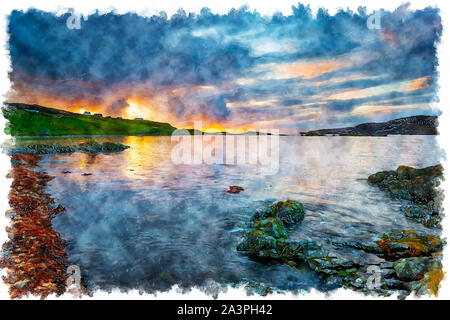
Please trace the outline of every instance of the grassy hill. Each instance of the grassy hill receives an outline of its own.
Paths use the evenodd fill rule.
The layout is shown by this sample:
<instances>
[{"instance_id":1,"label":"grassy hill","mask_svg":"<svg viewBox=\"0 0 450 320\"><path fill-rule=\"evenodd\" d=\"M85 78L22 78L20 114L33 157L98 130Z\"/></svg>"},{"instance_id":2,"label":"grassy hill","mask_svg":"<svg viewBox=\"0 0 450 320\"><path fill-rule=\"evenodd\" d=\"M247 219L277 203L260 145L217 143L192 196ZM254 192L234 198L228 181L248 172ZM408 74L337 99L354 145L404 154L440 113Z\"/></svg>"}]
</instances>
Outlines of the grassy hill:
<instances>
[{"instance_id":1,"label":"grassy hill","mask_svg":"<svg viewBox=\"0 0 450 320\"><path fill-rule=\"evenodd\" d=\"M91 115L84 115L57 109L43 107L43 106L18 103L4 103L2 110L4 117L9 121L5 128L5 133L14 136L51 136L74 135L147 135L151 136L166 135L171 135L176 128L172 127L170 124L145 120L132 120L102 117L98 117Z\"/></svg>"}]
</instances>

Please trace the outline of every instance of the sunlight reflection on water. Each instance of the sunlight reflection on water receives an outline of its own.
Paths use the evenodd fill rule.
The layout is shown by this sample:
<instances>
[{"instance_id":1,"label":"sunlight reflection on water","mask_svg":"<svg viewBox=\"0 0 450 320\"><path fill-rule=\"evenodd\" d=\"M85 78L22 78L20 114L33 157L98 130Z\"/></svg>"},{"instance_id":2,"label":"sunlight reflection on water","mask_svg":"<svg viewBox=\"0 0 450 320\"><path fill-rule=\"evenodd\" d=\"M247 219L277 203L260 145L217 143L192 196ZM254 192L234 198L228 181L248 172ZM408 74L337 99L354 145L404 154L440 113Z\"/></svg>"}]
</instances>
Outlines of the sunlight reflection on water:
<instances>
[{"instance_id":1,"label":"sunlight reflection on water","mask_svg":"<svg viewBox=\"0 0 450 320\"><path fill-rule=\"evenodd\" d=\"M291 232L293 238L310 238L323 242L328 238L340 240L354 238L366 238L392 228L426 229L422 226L408 220L398 211L400 202L391 200L377 188L369 185L366 180L369 175L380 170L391 170L402 164L418 167L434 165L440 162L441 152L434 136L344 137L311 137L289 136L280 138L280 166L277 175L265 176L253 165L174 165L169 157L173 146L170 137L102 137L95 140L121 142L132 147L120 153L91 155L80 153L69 155L48 155L39 163L44 170L57 177L48 185L48 192L68 210L54 219L54 226L68 242L69 260L80 267L89 284L94 287L107 288L115 285L123 288L166 289L177 283L185 286L200 285L211 279L224 283L230 283L250 279L288 290L321 287L317 276L306 269L295 269L281 265L262 265L238 253L235 248L241 237L242 229L254 211L275 200L295 199L304 202L307 209L306 219ZM235 195L224 192L231 185L241 185L246 191ZM73 138L62 143L77 143L81 141ZM50 143L60 141L52 139Z\"/></svg>"}]
</instances>

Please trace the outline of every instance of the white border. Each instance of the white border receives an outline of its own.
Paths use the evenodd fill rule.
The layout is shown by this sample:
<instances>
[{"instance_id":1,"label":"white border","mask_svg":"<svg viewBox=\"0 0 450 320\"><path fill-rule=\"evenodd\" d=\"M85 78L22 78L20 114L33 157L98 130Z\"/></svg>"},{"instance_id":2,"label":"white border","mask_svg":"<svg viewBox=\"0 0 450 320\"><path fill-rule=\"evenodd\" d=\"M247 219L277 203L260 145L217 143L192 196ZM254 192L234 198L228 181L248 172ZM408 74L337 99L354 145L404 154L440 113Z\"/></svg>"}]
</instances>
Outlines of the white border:
<instances>
[{"instance_id":1,"label":"white border","mask_svg":"<svg viewBox=\"0 0 450 320\"><path fill-rule=\"evenodd\" d=\"M118 13L135 12L147 17L165 10L169 17L181 7L187 12L199 13L201 8L208 7L214 12L223 14L228 12L231 8L238 8L246 4L251 11L255 10L264 15L270 15L277 11L281 11L285 15L291 13L291 6L296 5L299 1L283 0L246 1L240 0L215 1L211 0L121 0L111 0L107 2L98 0L58 1L54 0L43 0L36 2L22 0L0 1L0 91L2 98L10 88L10 84L7 73L10 69L9 57L7 47L6 19L11 10L34 8L63 14L67 8L74 8L75 12L87 15L98 9L102 12L107 12L113 10ZM445 151L450 150L450 117L446 108L450 108L449 88L450 58L449 40L450 32L448 28L450 17L449 2L445 0L423 1L411 0L410 10L421 9L428 6L438 6L441 10L441 16L443 23L443 34L441 43L438 47L439 67L440 74L439 83L440 87L439 94L440 102L435 105L442 111L439 129L440 133L439 140L440 145ZM312 290L309 294L304 295L280 294L270 295L266 297L254 296L247 296L244 289L235 289L229 288L227 292L219 294L219 299L355 299L375 299L350 290L341 289L329 295ZM408 1L388 0L318 0L316 1L300 1L303 4L310 5L314 13L321 7L327 8L332 15L340 8L349 8L354 11L360 6L365 6L369 12L383 8L391 11ZM135 290L126 294L115 291L110 294L103 292L96 292L93 297L83 297L83 299L170 299L179 300L202 299L213 299L200 290L194 288L189 294L183 294L173 288L171 291L157 294L145 294L141 295ZM11 180L5 178L10 167L9 158L4 154L0 154L0 244L4 243L7 238L5 228L10 223L3 213L9 208L7 197ZM420 299L450 299L450 253L447 245L444 254L444 270L446 274L438 298L432 297L424 297ZM449 219L450 197L446 197L444 204L447 214L443 224L445 238L449 233ZM10 300L7 287L1 280L0 285L0 299ZM5 121L0 116L0 142L4 141L9 138L3 133ZM443 183L444 190L449 190L449 180ZM443 164L447 174L449 163L444 160ZM58 299L71 299L72 297L66 294ZM27 299L39 299L39 297L30 297ZM47 299L57 299L54 295ZM389 298L395 299L395 296Z\"/></svg>"}]
</instances>

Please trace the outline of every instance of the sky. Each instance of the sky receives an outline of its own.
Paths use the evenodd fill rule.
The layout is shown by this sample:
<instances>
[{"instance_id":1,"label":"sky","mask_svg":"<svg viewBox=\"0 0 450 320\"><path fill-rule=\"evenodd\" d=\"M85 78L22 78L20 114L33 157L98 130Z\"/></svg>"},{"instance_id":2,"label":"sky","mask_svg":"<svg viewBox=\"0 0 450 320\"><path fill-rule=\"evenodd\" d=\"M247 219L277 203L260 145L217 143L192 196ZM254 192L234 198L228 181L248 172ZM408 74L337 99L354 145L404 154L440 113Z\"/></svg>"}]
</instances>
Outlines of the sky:
<instances>
[{"instance_id":1,"label":"sky","mask_svg":"<svg viewBox=\"0 0 450 320\"><path fill-rule=\"evenodd\" d=\"M87 111L128 118L142 117L149 120L168 122L176 127L192 128L195 121L202 121L204 129L240 129L244 130L279 129L283 134L315 129L350 126L366 122L383 121L419 114L437 115L441 112L432 105L437 102L437 49L442 31L439 8L431 7L413 11L404 5L393 11L381 11L380 29L368 29L367 20L372 13L361 7L355 12L343 8L332 15L322 8L315 12L299 3L288 16L277 13L267 17L245 7L230 10L228 14L217 14L206 7L196 14L180 10L169 18L165 12L146 18L135 14L96 13L80 19L80 28L68 28L67 20L71 13L61 15L35 10L13 11L8 18L9 49L11 61L11 87L6 101L36 104L77 112Z\"/></svg>"}]
</instances>

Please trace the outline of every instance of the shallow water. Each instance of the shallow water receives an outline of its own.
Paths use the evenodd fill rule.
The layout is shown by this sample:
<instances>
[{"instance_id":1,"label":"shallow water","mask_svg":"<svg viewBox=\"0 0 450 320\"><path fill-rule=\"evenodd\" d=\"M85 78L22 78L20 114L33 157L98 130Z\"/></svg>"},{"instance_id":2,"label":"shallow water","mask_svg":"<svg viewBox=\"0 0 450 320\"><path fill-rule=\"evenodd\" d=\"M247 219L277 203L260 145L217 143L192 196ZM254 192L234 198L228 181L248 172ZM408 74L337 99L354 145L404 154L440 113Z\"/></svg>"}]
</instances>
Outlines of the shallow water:
<instances>
[{"instance_id":1,"label":"shallow water","mask_svg":"<svg viewBox=\"0 0 450 320\"><path fill-rule=\"evenodd\" d=\"M167 289L176 284L186 287L205 284L212 280L227 284L234 283L247 279L264 283L282 290L323 289L320 279L307 268L296 269L279 264L263 265L237 252L235 248L241 238L243 229L254 211L275 200L295 199L304 202L308 212L303 222L290 231L292 238L312 238L327 246L327 240L366 239L393 228L427 230L424 226L407 220L398 210L401 202L389 199L383 192L367 183L367 176L378 171L395 169L400 165L419 167L434 165L440 162L441 152L434 136L344 137L311 137L288 136L280 138L279 171L274 175L263 175L259 167L252 165L174 165L170 157L173 144L169 137L101 137L95 139L121 142L132 147L120 153L91 155L80 153L68 155L45 155L39 166L56 178L49 183L47 191L68 210L53 219L54 227L68 242L67 250L70 263L78 265L90 288L137 288L145 290ZM225 192L230 185L240 185L246 190L239 194L229 194ZM79 143L81 139L60 140L52 139L48 142ZM93 173L89 177L82 173ZM72 172L63 175L64 170Z\"/></svg>"}]
</instances>

